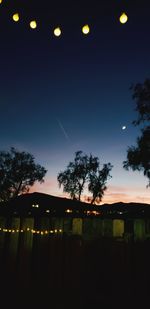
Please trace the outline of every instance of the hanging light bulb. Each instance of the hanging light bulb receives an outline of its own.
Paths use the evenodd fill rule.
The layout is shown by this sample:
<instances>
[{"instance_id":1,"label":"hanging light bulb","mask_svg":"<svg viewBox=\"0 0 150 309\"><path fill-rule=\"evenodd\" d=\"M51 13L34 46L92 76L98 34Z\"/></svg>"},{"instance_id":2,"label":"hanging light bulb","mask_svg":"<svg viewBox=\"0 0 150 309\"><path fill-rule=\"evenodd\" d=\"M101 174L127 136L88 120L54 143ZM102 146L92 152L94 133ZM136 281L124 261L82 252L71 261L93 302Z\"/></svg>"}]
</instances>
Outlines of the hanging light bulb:
<instances>
[{"instance_id":1,"label":"hanging light bulb","mask_svg":"<svg viewBox=\"0 0 150 309\"><path fill-rule=\"evenodd\" d=\"M83 26L82 29L82 33L84 34L88 34L90 31L89 25L87 24Z\"/></svg>"},{"instance_id":2,"label":"hanging light bulb","mask_svg":"<svg viewBox=\"0 0 150 309\"><path fill-rule=\"evenodd\" d=\"M19 15L20 14L17 13L13 14L12 19L16 22L20 21L19 20Z\"/></svg>"},{"instance_id":3,"label":"hanging light bulb","mask_svg":"<svg viewBox=\"0 0 150 309\"><path fill-rule=\"evenodd\" d=\"M30 28L35 29L37 26L37 22L34 20L30 22Z\"/></svg>"},{"instance_id":4,"label":"hanging light bulb","mask_svg":"<svg viewBox=\"0 0 150 309\"><path fill-rule=\"evenodd\" d=\"M125 24L127 22L128 18L128 15L127 17L126 13L123 12L120 17L120 19L119 17L120 23Z\"/></svg>"},{"instance_id":5,"label":"hanging light bulb","mask_svg":"<svg viewBox=\"0 0 150 309\"><path fill-rule=\"evenodd\" d=\"M61 35L61 29L58 27L54 29L54 35L58 37Z\"/></svg>"}]
</instances>

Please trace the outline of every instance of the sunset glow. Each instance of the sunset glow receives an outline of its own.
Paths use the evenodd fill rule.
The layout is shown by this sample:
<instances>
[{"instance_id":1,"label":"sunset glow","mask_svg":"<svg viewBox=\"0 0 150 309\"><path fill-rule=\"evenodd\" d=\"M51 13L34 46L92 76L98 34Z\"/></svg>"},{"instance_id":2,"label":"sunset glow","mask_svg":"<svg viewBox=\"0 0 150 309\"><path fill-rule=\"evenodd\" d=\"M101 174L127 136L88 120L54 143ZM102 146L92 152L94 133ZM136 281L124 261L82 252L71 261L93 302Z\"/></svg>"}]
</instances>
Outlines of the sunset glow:
<instances>
[{"instance_id":1,"label":"sunset glow","mask_svg":"<svg viewBox=\"0 0 150 309\"><path fill-rule=\"evenodd\" d=\"M143 188L138 187L136 188L129 186L130 187L124 186L126 187L118 186L108 186L108 189L106 190L102 200L100 204L110 204L119 202L130 203L128 202L146 203L150 204L150 202L149 189L143 187ZM62 192L58 189L58 185L56 179L52 180L47 180L42 184L37 184L32 187L31 186L30 193L37 192L39 192L66 198L70 198L69 194ZM89 198L91 194L85 194L83 193L81 200L84 202L90 202Z\"/></svg>"}]
</instances>

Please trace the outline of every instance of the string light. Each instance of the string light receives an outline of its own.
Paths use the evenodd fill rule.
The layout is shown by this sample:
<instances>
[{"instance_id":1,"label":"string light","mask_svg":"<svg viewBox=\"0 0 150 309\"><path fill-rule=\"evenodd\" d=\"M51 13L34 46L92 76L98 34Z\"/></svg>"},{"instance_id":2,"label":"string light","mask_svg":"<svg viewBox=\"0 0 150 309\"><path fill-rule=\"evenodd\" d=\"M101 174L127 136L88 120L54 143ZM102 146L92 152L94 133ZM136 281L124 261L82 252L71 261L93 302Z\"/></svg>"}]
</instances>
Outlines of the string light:
<instances>
[{"instance_id":1,"label":"string light","mask_svg":"<svg viewBox=\"0 0 150 309\"><path fill-rule=\"evenodd\" d=\"M37 26L37 22L34 20L30 22L30 28L35 29Z\"/></svg>"},{"instance_id":2,"label":"string light","mask_svg":"<svg viewBox=\"0 0 150 309\"><path fill-rule=\"evenodd\" d=\"M54 29L54 35L58 37L61 35L61 29L58 27Z\"/></svg>"},{"instance_id":3,"label":"string light","mask_svg":"<svg viewBox=\"0 0 150 309\"><path fill-rule=\"evenodd\" d=\"M19 20L19 15L20 14L17 13L13 14L12 19L16 22L20 21Z\"/></svg>"},{"instance_id":4,"label":"string light","mask_svg":"<svg viewBox=\"0 0 150 309\"><path fill-rule=\"evenodd\" d=\"M124 24L128 21L128 17L126 13L124 12L122 12L119 18L120 23ZM88 35L90 32L90 28L88 24L84 24L82 28L82 32L84 35ZM59 27L57 27L53 30L53 34L57 37L61 36L62 32L61 28ZM20 19L19 13L17 12L12 15L12 18L14 22L18 22ZM36 20L31 20L29 24L31 29L35 29L37 28L37 24ZM2 4L3 0L0 0L0 4ZM33 207L37 207L35 204Z\"/></svg>"},{"instance_id":5,"label":"string light","mask_svg":"<svg viewBox=\"0 0 150 309\"><path fill-rule=\"evenodd\" d=\"M47 235L50 234L59 234L63 233L63 230L61 229L48 230L44 230L40 231L40 230L31 229L28 227L25 229L20 229L22 230L17 229L1 228L0 227L0 232L15 233L19 233L19 232L23 233L25 232L29 232L33 234Z\"/></svg>"},{"instance_id":6,"label":"string light","mask_svg":"<svg viewBox=\"0 0 150 309\"><path fill-rule=\"evenodd\" d=\"M120 23L125 24L127 22L128 18L128 15L127 17L126 13L123 12L120 17L120 19L119 17Z\"/></svg>"},{"instance_id":7,"label":"string light","mask_svg":"<svg viewBox=\"0 0 150 309\"><path fill-rule=\"evenodd\" d=\"M87 24L83 26L82 29L82 33L84 34L88 34L90 31L89 24L88 26Z\"/></svg>"}]
</instances>

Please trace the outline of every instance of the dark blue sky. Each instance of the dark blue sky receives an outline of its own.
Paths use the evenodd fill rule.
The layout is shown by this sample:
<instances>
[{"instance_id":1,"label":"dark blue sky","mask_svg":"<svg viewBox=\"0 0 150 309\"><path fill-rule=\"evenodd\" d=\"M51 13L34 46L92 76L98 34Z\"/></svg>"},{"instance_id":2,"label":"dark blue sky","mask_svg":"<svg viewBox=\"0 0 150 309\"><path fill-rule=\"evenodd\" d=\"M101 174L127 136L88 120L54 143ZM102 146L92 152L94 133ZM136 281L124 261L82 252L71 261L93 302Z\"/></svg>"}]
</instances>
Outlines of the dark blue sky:
<instances>
[{"instance_id":1,"label":"dark blue sky","mask_svg":"<svg viewBox=\"0 0 150 309\"><path fill-rule=\"evenodd\" d=\"M132 120L136 119L135 103L132 99L132 93L129 89L132 83L143 82L145 78L150 77L150 20L149 16L150 8L150 1L94 1L86 3L86 1L58 1L55 5L43 0L40 4L35 1L4 1L0 5L0 40L1 44L0 53L0 105L1 109L0 134L0 149L7 149L12 146L32 153L38 162L45 166L48 170L45 184L37 186L34 189L55 195L61 195L62 191L58 189L56 178L59 171L64 169L69 161L73 159L75 151L81 150L99 157L102 164L110 161L114 166L112 173L113 178L109 182L109 187L104 200L109 202L118 201L142 201L149 202L149 191L146 187L146 179L140 174L136 172L126 172L122 167L122 161L126 159L126 151L128 146L134 144L139 133L139 128L132 126ZM126 12L129 18L127 23L123 25L119 23L119 17L122 12ZM80 30L84 24L89 24L91 30L89 35L84 36ZM57 25L61 27L62 31L61 37L57 38L53 36L53 30ZM31 19L37 19L37 28L33 30L28 26ZM17 24L11 19L14 12L20 13L20 20ZM126 130L122 130L122 125L126 125Z\"/></svg>"}]
</instances>

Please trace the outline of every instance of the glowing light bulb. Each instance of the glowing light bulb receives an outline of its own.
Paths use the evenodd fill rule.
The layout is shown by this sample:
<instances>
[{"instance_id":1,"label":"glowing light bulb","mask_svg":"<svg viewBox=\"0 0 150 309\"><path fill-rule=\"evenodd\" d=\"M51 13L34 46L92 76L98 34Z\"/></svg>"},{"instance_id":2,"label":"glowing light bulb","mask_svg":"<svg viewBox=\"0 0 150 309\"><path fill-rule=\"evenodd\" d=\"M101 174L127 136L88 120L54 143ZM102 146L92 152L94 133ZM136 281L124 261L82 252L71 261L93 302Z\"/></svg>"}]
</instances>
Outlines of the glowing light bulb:
<instances>
[{"instance_id":1,"label":"glowing light bulb","mask_svg":"<svg viewBox=\"0 0 150 309\"><path fill-rule=\"evenodd\" d=\"M122 13L119 19L120 21L120 23L125 24L127 22L128 18L129 17L125 14L127 13Z\"/></svg>"},{"instance_id":2,"label":"glowing light bulb","mask_svg":"<svg viewBox=\"0 0 150 309\"><path fill-rule=\"evenodd\" d=\"M30 22L30 28L35 29L37 26L37 24L35 20L34 20Z\"/></svg>"},{"instance_id":3,"label":"glowing light bulb","mask_svg":"<svg viewBox=\"0 0 150 309\"><path fill-rule=\"evenodd\" d=\"M19 15L20 14L17 13L13 14L12 19L16 22L20 21L19 20Z\"/></svg>"},{"instance_id":4,"label":"glowing light bulb","mask_svg":"<svg viewBox=\"0 0 150 309\"><path fill-rule=\"evenodd\" d=\"M61 29L58 27L54 29L54 35L58 37L61 35Z\"/></svg>"},{"instance_id":5,"label":"glowing light bulb","mask_svg":"<svg viewBox=\"0 0 150 309\"><path fill-rule=\"evenodd\" d=\"M82 28L82 33L84 34L88 34L90 31L90 29L88 25L84 25Z\"/></svg>"},{"instance_id":6,"label":"glowing light bulb","mask_svg":"<svg viewBox=\"0 0 150 309\"><path fill-rule=\"evenodd\" d=\"M0 4L1 4L3 0L0 0Z\"/></svg>"}]
</instances>

